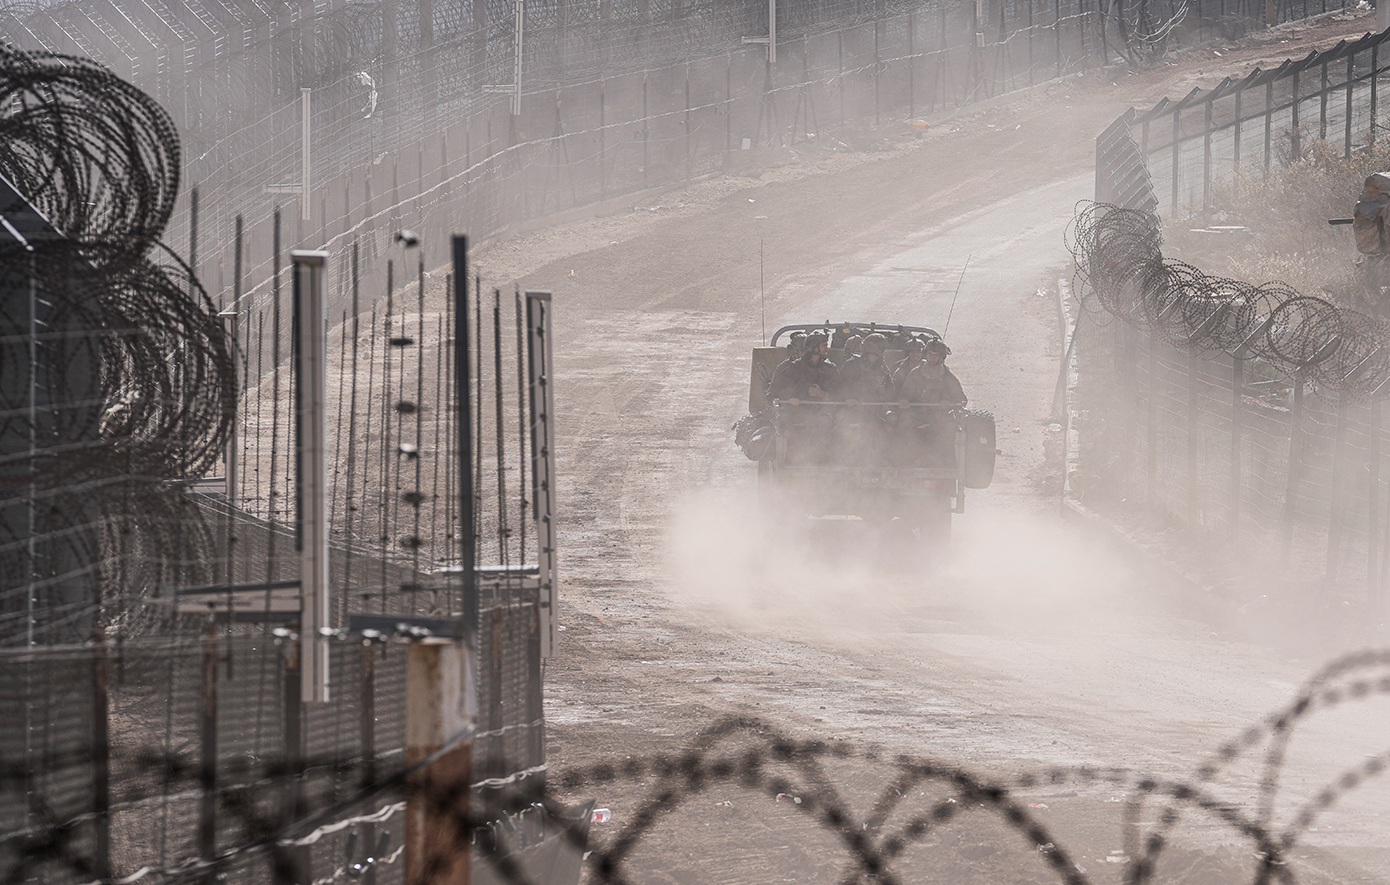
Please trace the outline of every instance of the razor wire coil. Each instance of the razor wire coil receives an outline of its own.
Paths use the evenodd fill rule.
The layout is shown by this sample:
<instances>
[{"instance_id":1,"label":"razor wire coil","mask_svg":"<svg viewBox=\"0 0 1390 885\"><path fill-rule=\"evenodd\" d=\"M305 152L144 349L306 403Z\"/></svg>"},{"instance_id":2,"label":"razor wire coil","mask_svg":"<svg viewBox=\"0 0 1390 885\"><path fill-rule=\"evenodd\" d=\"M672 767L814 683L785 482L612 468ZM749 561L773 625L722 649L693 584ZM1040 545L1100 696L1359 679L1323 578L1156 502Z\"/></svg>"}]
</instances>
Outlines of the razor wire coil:
<instances>
[{"instance_id":1,"label":"razor wire coil","mask_svg":"<svg viewBox=\"0 0 1390 885\"><path fill-rule=\"evenodd\" d=\"M1079 205L1065 235L1068 249L1073 255L1078 280L1090 289L1104 312L1179 349L1192 348L1260 358L1288 377L1302 377L1326 394L1349 402L1390 397L1390 322L1299 292L1279 281L1256 284L1208 275L1190 264L1163 257L1161 223L1154 213L1085 201Z\"/></svg>"}]
</instances>

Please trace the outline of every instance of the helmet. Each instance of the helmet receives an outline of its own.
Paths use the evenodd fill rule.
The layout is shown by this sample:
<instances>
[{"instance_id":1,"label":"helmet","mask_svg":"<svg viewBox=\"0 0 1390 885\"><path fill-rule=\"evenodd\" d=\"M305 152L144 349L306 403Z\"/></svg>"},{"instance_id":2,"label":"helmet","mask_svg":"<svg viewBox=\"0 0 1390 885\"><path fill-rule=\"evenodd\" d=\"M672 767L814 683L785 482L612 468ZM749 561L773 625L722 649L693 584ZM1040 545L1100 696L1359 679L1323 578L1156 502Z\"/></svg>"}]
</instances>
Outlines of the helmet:
<instances>
[{"instance_id":1,"label":"helmet","mask_svg":"<svg viewBox=\"0 0 1390 885\"><path fill-rule=\"evenodd\" d=\"M941 338L933 338L928 341L925 346L926 352L938 352L945 356L950 354L951 350Z\"/></svg>"},{"instance_id":2,"label":"helmet","mask_svg":"<svg viewBox=\"0 0 1390 885\"><path fill-rule=\"evenodd\" d=\"M909 337L904 346L905 350L910 353L915 352L922 352L925 348L925 340L918 336L914 335Z\"/></svg>"},{"instance_id":3,"label":"helmet","mask_svg":"<svg viewBox=\"0 0 1390 885\"><path fill-rule=\"evenodd\" d=\"M859 335L852 335L844 343L844 349L847 354L857 354L861 351L863 340Z\"/></svg>"},{"instance_id":4,"label":"helmet","mask_svg":"<svg viewBox=\"0 0 1390 885\"><path fill-rule=\"evenodd\" d=\"M816 349L828 343L828 337L824 331L816 330L807 334L804 342L807 350Z\"/></svg>"},{"instance_id":5,"label":"helmet","mask_svg":"<svg viewBox=\"0 0 1390 885\"><path fill-rule=\"evenodd\" d=\"M872 333L863 339L861 347L862 352L867 353L877 353L881 354L888 348L888 338L884 335L880 333Z\"/></svg>"}]
</instances>

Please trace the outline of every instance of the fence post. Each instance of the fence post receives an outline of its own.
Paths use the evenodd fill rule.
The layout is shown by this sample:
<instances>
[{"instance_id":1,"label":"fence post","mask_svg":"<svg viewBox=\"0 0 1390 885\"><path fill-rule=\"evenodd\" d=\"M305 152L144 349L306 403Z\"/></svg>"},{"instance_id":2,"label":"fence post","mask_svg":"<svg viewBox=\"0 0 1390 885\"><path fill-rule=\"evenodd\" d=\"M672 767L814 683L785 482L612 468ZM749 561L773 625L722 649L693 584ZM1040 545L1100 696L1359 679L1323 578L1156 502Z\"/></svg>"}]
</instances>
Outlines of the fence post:
<instances>
[{"instance_id":1,"label":"fence post","mask_svg":"<svg viewBox=\"0 0 1390 885\"><path fill-rule=\"evenodd\" d=\"M1328 100L1329 92L1328 65L1325 61L1320 67L1319 111L1320 115L1319 140L1324 142L1327 138Z\"/></svg>"},{"instance_id":2,"label":"fence post","mask_svg":"<svg viewBox=\"0 0 1390 885\"><path fill-rule=\"evenodd\" d=\"M1187 505L1189 522L1195 527L1199 524L1200 508L1198 482L1199 461L1197 448L1198 442L1197 424L1199 412L1197 403L1198 395L1198 359L1195 345L1188 348L1187 359L1187 445L1186 449L1188 478L1187 489Z\"/></svg>"},{"instance_id":3,"label":"fence post","mask_svg":"<svg viewBox=\"0 0 1390 885\"><path fill-rule=\"evenodd\" d=\"M1375 146L1375 134L1377 126L1377 88L1379 72L1378 67L1378 52L1379 42L1371 46L1370 107L1369 105L1370 125L1368 136L1369 146ZM1381 8L1390 14L1390 4ZM1378 16L1382 15L1382 9L1377 9Z\"/></svg>"},{"instance_id":4,"label":"fence post","mask_svg":"<svg viewBox=\"0 0 1390 885\"><path fill-rule=\"evenodd\" d=\"M1295 371L1294 384L1294 398L1292 410L1288 461L1286 473L1286 492L1281 524L1281 562L1287 565L1291 553L1293 521L1297 506L1302 452L1302 427L1304 388L1304 371L1302 366Z\"/></svg>"},{"instance_id":5,"label":"fence post","mask_svg":"<svg viewBox=\"0 0 1390 885\"><path fill-rule=\"evenodd\" d=\"M1271 163L1272 139L1273 81L1266 83L1265 110L1264 146L1263 166L1265 175L1269 174Z\"/></svg>"},{"instance_id":6,"label":"fence post","mask_svg":"<svg viewBox=\"0 0 1390 885\"><path fill-rule=\"evenodd\" d=\"M1054 0L1054 28L1057 76L1061 77L1063 69L1062 38L1061 7L1060 0Z\"/></svg>"},{"instance_id":7,"label":"fence post","mask_svg":"<svg viewBox=\"0 0 1390 885\"><path fill-rule=\"evenodd\" d=\"M1148 380L1146 394L1147 404L1146 453L1146 487L1145 502L1148 507L1153 508L1156 502L1158 489L1156 479L1158 464L1158 443L1157 422L1158 414L1156 398L1156 380L1158 365L1156 341L1154 334L1150 330L1147 340L1148 358L1147 362Z\"/></svg>"},{"instance_id":8,"label":"fence post","mask_svg":"<svg viewBox=\"0 0 1390 885\"><path fill-rule=\"evenodd\" d=\"M1381 405L1379 398L1371 402L1368 432L1369 443L1368 472L1367 575L1367 599L1373 611L1379 611L1376 589L1379 584L1379 564L1377 544L1379 512Z\"/></svg>"},{"instance_id":9,"label":"fence post","mask_svg":"<svg viewBox=\"0 0 1390 885\"><path fill-rule=\"evenodd\" d=\"M726 168L731 160L732 148L732 111L731 78L732 54L728 53L726 57L725 97L724 104L725 128L725 162Z\"/></svg>"},{"instance_id":10,"label":"fence post","mask_svg":"<svg viewBox=\"0 0 1390 885\"><path fill-rule=\"evenodd\" d=\"M1171 166L1171 212L1174 217L1178 216L1180 177L1180 155L1181 121L1182 109L1178 108L1173 112L1172 121Z\"/></svg>"},{"instance_id":11,"label":"fence post","mask_svg":"<svg viewBox=\"0 0 1390 885\"><path fill-rule=\"evenodd\" d=\"M1210 207L1211 183L1212 149L1213 109L1214 101L1208 100L1205 105L1204 111L1203 180L1203 213L1208 212Z\"/></svg>"},{"instance_id":12,"label":"fence post","mask_svg":"<svg viewBox=\"0 0 1390 885\"><path fill-rule=\"evenodd\" d=\"M878 28L883 22L875 20L873 26L873 121L874 129L878 129L878 86L883 78L883 72L880 68L883 63L878 56Z\"/></svg>"},{"instance_id":13,"label":"fence post","mask_svg":"<svg viewBox=\"0 0 1390 885\"><path fill-rule=\"evenodd\" d=\"M1230 528L1232 540L1239 538L1242 481L1241 476L1241 431L1243 404L1243 380L1245 357L1245 346L1240 346L1233 355L1232 366L1232 397L1230 471L1231 482L1230 491L1230 509L1231 513Z\"/></svg>"},{"instance_id":14,"label":"fence post","mask_svg":"<svg viewBox=\"0 0 1390 885\"><path fill-rule=\"evenodd\" d=\"M1344 455L1348 418L1348 406L1344 398L1339 398L1337 409L1331 485L1329 497L1329 524L1326 560L1326 578L1329 584L1335 582L1337 576L1342 530L1342 482L1344 470Z\"/></svg>"},{"instance_id":15,"label":"fence post","mask_svg":"<svg viewBox=\"0 0 1390 885\"><path fill-rule=\"evenodd\" d=\"M204 861L210 861L216 856L217 766L217 685L218 647L216 626L210 622L204 636L202 662L202 682L200 712L200 742L199 797L197 831L198 856ZM200 880L209 885L217 880L216 872L210 871Z\"/></svg>"},{"instance_id":16,"label":"fence post","mask_svg":"<svg viewBox=\"0 0 1390 885\"><path fill-rule=\"evenodd\" d=\"M648 84L649 72L644 69L642 84L642 180L644 188L648 182L649 158L649 131L650 127L649 112L649 88Z\"/></svg>"},{"instance_id":17,"label":"fence post","mask_svg":"<svg viewBox=\"0 0 1390 885\"><path fill-rule=\"evenodd\" d=\"M295 429L295 513L300 565L300 640L303 650L300 666L303 680L302 697L308 701L325 702L330 701L329 644L320 631L331 624L328 572L327 395L325 292L327 251L292 250L293 271L293 322L295 339L293 353Z\"/></svg>"},{"instance_id":18,"label":"fence post","mask_svg":"<svg viewBox=\"0 0 1390 885\"><path fill-rule=\"evenodd\" d=\"M1233 173L1238 174L1240 170L1241 150L1241 134L1243 89L1238 89L1233 96L1234 111L1233 130Z\"/></svg>"},{"instance_id":19,"label":"fence post","mask_svg":"<svg viewBox=\"0 0 1390 885\"><path fill-rule=\"evenodd\" d=\"M1290 133L1291 145L1291 161L1301 156L1300 109L1300 98L1299 89L1300 71L1295 70L1291 78L1291 129Z\"/></svg>"},{"instance_id":20,"label":"fence post","mask_svg":"<svg viewBox=\"0 0 1390 885\"><path fill-rule=\"evenodd\" d=\"M915 118L915 13L910 11L907 20L907 47L909 118Z\"/></svg>"},{"instance_id":21,"label":"fence post","mask_svg":"<svg viewBox=\"0 0 1390 885\"><path fill-rule=\"evenodd\" d=\"M1028 46L1028 58L1029 86L1035 85L1035 74L1034 69L1035 53L1034 40L1035 36L1034 27L1034 17L1033 0L1027 0L1028 13L1027 18Z\"/></svg>"},{"instance_id":22,"label":"fence post","mask_svg":"<svg viewBox=\"0 0 1390 885\"><path fill-rule=\"evenodd\" d=\"M1344 158L1350 159L1352 143L1352 128L1353 112L1354 66L1355 54L1349 54L1347 61L1347 72L1344 147Z\"/></svg>"},{"instance_id":23,"label":"fence post","mask_svg":"<svg viewBox=\"0 0 1390 885\"><path fill-rule=\"evenodd\" d=\"M92 739L92 766L93 854L91 875L103 880L111 877L110 846L110 764L108 691L109 677L107 649L103 632L99 627L94 640L92 663L92 712L93 716Z\"/></svg>"},{"instance_id":24,"label":"fence post","mask_svg":"<svg viewBox=\"0 0 1390 885\"><path fill-rule=\"evenodd\" d=\"M843 56L843 31L836 31L837 43L837 81L840 117L840 126L842 131L845 125L844 69Z\"/></svg>"},{"instance_id":25,"label":"fence post","mask_svg":"<svg viewBox=\"0 0 1390 885\"><path fill-rule=\"evenodd\" d=\"M303 711L300 660L301 640L290 639L284 642L281 651L283 690L283 751L281 809L280 825L282 830L305 817L303 738ZM278 885L310 885L312 878L308 865L307 847L277 845L273 852L273 881Z\"/></svg>"},{"instance_id":26,"label":"fence post","mask_svg":"<svg viewBox=\"0 0 1390 885\"><path fill-rule=\"evenodd\" d=\"M1125 322L1116 323L1116 355L1122 382L1123 433L1120 462L1120 477L1121 497L1127 497L1132 491L1133 449L1137 418L1134 364L1133 330Z\"/></svg>"},{"instance_id":27,"label":"fence post","mask_svg":"<svg viewBox=\"0 0 1390 885\"><path fill-rule=\"evenodd\" d=\"M362 777L359 786L363 789L371 787L376 781L375 727L374 666L376 650L372 644L364 644L361 650L361 684L359 737L363 761ZM377 845L376 824L368 822L362 826L363 843L369 851L374 851ZM376 885L376 868L374 863L367 866L363 874L363 885ZM373 854L374 859L380 854Z\"/></svg>"},{"instance_id":28,"label":"fence post","mask_svg":"<svg viewBox=\"0 0 1390 885\"><path fill-rule=\"evenodd\" d=\"M606 154L606 79L601 78L599 86L599 151L598 155L599 167L599 189L600 201L606 200L606 167L607 163Z\"/></svg>"},{"instance_id":29,"label":"fence post","mask_svg":"<svg viewBox=\"0 0 1390 885\"><path fill-rule=\"evenodd\" d=\"M690 65L688 61L685 66L684 91L685 112L684 117L684 149L686 165L686 179L693 177L693 157L691 149L691 139L692 135L691 122L690 75Z\"/></svg>"},{"instance_id":30,"label":"fence post","mask_svg":"<svg viewBox=\"0 0 1390 885\"><path fill-rule=\"evenodd\" d=\"M466 644L453 640L431 638L410 643L406 648L407 662L405 765L410 768L431 759L412 774L406 794L404 880L411 885L439 885L468 882L470 846L469 814L472 766L471 742L466 738L472 715L471 703L473 678Z\"/></svg>"}]
</instances>

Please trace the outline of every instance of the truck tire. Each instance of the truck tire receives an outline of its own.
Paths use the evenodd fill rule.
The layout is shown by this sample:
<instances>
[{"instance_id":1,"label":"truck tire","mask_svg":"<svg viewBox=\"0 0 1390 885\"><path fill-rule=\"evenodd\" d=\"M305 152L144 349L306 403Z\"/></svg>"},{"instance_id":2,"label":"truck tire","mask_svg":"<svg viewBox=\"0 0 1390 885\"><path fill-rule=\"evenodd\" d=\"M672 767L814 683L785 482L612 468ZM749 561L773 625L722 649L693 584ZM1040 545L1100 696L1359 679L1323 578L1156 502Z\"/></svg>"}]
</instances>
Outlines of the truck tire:
<instances>
[{"instance_id":1,"label":"truck tire","mask_svg":"<svg viewBox=\"0 0 1390 885\"><path fill-rule=\"evenodd\" d=\"M990 411L979 409L964 409L961 418L961 425L965 433L963 482L967 489L984 489L990 486L994 472L996 452L996 436L995 419Z\"/></svg>"}]
</instances>

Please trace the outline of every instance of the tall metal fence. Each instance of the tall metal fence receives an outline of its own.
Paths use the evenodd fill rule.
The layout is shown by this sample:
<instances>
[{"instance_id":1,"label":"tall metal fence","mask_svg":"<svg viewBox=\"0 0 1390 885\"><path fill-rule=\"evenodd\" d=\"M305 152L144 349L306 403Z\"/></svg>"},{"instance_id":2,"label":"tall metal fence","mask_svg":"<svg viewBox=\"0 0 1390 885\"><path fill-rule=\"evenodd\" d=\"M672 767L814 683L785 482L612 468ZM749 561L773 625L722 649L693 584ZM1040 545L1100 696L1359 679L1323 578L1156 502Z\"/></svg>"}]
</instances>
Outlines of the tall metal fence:
<instances>
[{"instance_id":1,"label":"tall metal fence","mask_svg":"<svg viewBox=\"0 0 1390 885\"><path fill-rule=\"evenodd\" d=\"M239 4L193 0L153 4L104 0L0 7L0 37L22 48L43 48L93 57L159 98L179 125L186 145L185 180L200 185L202 249L191 258L220 306L240 295L250 310L265 304L273 279L273 204L295 206L282 231L285 246L330 247L342 267L353 242L360 243L362 271L380 278L390 237L403 226L427 232L433 252L442 254L444 230L469 230L480 238L561 210L699 176L737 162L745 147L802 144L813 150L868 146L873 140L845 133L958 106L1126 55L1136 57L1342 7L1342 2L1216 0L1101 8L1080 0L985 0L979 3L843 0L776 4L776 62L760 44L770 33L766 4L710 0L694 2L432 2ZM234 224L238 214L248 220L240 294L235 291ZM178 244L189 242L190 203L184 198L170 230ZM332 309L347 303L340 281Z\"/></svg>"},{"instance_id":2,"label":"tall metal fence","mask_svg":"<svg viewBox=\"0 0 1390 885\"><path fill-rule=\"evenodd\" d=\"M1280 282L1226 280L1162 255L1162 225L1218 208L1212 195L1234 176L1273 173L1323 141L1346 156L1377 139L1379 82L1387 73L1381 50L1390 31L1338 46L1160 104L1145 113L1127 112L1097 139L1097 204L1081 209L1068 236L1084 287L1074 340L1079 358L1079 459L1068 479L1071 494L1117 516L1159 518L1184 529L1183 555L1201 559L1213 580L1229 582L1234 594L1253 597L1260 587L1302 599L1339 599L1382 606L1387 589L1390 517L1381 402L1390 394L1390 326L1385 319L1299 292Z\"/></svg>"},{"instance_id":3,"label":"tall metal fence","mask_svg":"<svg viewBox=\"0 0 1390 885\"><path fill-rule=\"evenodd\" d=\"M1137 208L1134 192L1125 187L1143 165L1152 183L1154 204L1167 220L1201 214L1212 208L1213 191L1239 175L1258 176L1302 156L1315 143L1325 143L1344 156L1375 142L1383 122L1379 83L1390 67L1390 51L1383 48L1390 32L1367 35L1268 70L1255 69L1243 77L1228 77L1210 89L1195 88L1181 99L1164 99L1147 111L1127 111L1097 140L1097 201Z\"/></svg>"},{"instance_id":4,"label":"tall metal fence","mask_svg":"<svg viewBox=\"0 0 1390 885\"><path fill-rule=\"evenodd\" d=\"M179 145L167 118L149 98L96 66L48 55L0 52L0 316L4 320L0 429L0 673L12 712L0 734L0 865L9 881L175 880L330 881L404 859L398 816L413 758L402 758L408 650L391 639L470 640L477 664L455 673L460 700L450 733L413 750L426 758L473 721L471 787L500 821L509 821L501 794L535 793L546 772L540 659L550 651L555 579L551 512L549 297L544 293L487 294L463 266L429 285L417 244L404 241L385 263L385 285L359 311L357 262L347 272L352 313L314 333L308 277L272 289L247 338L203 296L196 275L158 243L172 205ZM313 624L305 551L311 500L327 509L324 618ZM315 416L334 431L333 480L316 494L308 483L304 428ZM330 343L321 371L337 382L309 414L305 342ZM315 701L317 661L332 703Z\"/></svg>"}]
</instances>

